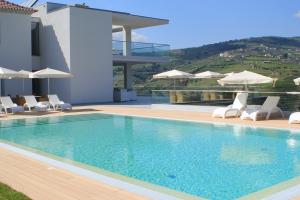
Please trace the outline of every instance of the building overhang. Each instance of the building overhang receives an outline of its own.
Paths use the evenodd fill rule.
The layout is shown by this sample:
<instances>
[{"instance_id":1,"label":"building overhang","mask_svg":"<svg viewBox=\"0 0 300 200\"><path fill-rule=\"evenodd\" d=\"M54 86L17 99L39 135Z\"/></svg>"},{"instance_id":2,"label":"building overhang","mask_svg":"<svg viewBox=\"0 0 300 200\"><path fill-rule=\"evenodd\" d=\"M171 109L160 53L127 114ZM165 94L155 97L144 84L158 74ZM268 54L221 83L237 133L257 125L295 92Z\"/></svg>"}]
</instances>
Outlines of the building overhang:
<instances>
[{"instance_id":1,"label":"building overhang","mask_svg":"<svg viewBox=\"0 0 300 200\"><path fill-rule=\"evenodd\" d=\"M163 19L154 18L142 16L134 15L127 13L120 13L114 12L116 13L112 13L112 24L117 27L127 27L133 29L143 28L157 26L169 24L169 20Z\"/></svg>"},{"instance_id":2,"label":"building overhang","mask_svg":"<svg viewBox=\"0 0 300 200\"><path fill-rule=\"evenodd\" d=\"M101 12L107 12L111 13L112 17L112 25L118 27L127 27L132 29L136 29L150 27L164 25L169 24L169 20L165 19L155 18L137 15L132 14L125 12L114 11L95 8L91 8L86 6L82 6L76 5L75 6L64 4L52 3L48 2L43 5L47 5L47 12L52 12L70 7L80 8L83 9ZM120 29L117 30L119 31L115 30L115 32L119 32Z\"/></svg>"}]
</instances>

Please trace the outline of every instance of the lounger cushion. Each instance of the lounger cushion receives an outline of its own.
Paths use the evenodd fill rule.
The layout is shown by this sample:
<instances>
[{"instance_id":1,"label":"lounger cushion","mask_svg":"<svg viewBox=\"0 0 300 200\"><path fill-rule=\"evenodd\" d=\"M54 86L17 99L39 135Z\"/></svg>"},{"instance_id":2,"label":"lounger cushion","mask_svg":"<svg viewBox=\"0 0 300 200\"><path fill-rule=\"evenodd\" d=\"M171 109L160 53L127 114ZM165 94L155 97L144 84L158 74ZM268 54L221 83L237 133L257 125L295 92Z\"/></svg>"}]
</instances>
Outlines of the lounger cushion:
<instances>
[{"instance_id":1,"label":"lounger cushion","mask_svg":"<svg viewBox=\"0 0 300 200\"><path fill-rule=\"evenodd\" d=\"M72 109L72 108L71 104L67 103L62 103L59 105L62 110L71 109Z\"/></svg>"},{"instance_id":2,"label":"lounger cushion","mask_svg":"<svg viewBox=\"0 0 300 200\"><path fill-rule=\"evenodd\" d=\"M39 112L42 111L47 111L48 110L48 106L39 102L35 107L34 105L35 110Z\"/></svg>"},{"instance_id":3,"label":"lounger cushion","mask_svg":"<svg viewBox=\"0 0 300 200\"><path fill-rule=\"evenodd\" d=\"M8 108L11 109L12 113L24 112L24 107L20 106L16 106L14 107Z\"/></svg>"}]
</instances>

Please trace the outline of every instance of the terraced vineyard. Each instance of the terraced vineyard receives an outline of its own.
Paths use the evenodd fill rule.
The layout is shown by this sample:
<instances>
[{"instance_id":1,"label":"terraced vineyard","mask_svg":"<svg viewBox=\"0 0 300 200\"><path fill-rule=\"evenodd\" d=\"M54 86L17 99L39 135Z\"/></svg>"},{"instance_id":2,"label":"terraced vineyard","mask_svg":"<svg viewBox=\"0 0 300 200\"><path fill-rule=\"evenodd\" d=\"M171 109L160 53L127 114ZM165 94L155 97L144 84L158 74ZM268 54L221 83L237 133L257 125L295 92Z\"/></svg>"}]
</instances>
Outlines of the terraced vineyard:
<instances>
[{"instance_id":1,"label":"terraced vineyard","mask_svg":"<svg viewBox=\"0 0 300 200\"><path fill-rule=\"evenodd\" d=\"M300 77L300 37L287 38L275 37L260 37L240 40L236 40L213 44L200 47L174 50L171 53L171 60L169 64L155 65L138 65L134 66L134 86L144 90L157 89L168 89L173 88L173 81L163 80L151 81L152 75L161 72L172 69L176 69L191 73L196 73L208 70L224 73L233 72L239 72L244 70L248 70L270 76L278 79L275 89L270 85L255 86L255 90L280 91L291 91L300 90L300 88L296 87L292 80L297 77ZM203 89L208 88L213 88L224 89L217 84L216 80L207 80L197 80L179 81L176 86L183 88ZM114 71L115 75L115 80L116 86L122 86L122 67L116 67Z\"/></svg>"}]
</instances>

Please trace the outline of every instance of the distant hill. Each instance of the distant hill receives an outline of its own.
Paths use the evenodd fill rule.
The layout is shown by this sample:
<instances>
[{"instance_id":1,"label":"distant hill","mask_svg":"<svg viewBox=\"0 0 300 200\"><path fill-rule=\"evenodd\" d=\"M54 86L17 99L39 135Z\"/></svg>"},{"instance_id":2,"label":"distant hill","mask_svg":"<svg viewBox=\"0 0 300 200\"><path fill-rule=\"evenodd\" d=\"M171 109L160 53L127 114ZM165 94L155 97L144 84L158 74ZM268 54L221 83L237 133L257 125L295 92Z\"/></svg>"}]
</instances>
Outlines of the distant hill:
<instances>
[{"instance_id":1,"label":"distant hill","mask_svg":"<svg viewBox=\"0 0 300 200\"><path fill-rule=\"evenodd\" d=\"M292 81L293 78L300 77L300 37L282 38L284 37L259 37L239 40L234 40L191 48L172 50L170 54L171 58L171 62L167 64L155 65L138 65L134 66L134 83L136 87L141 87L151 89L165 89L174 87L172 81L158 80L160 81L151 81L152 75L161 72L172 69L177 69L191 73L196 73L208 70L224 73L241 71L246 70L257 72L271 77L278 78L277 88L273 88L268 85L258 87L264 89L281 91L292 90L297 90ZM215 80L191 80L179 83L180 86L187 88L194 88L198 89L210 87L215 87L220 88ZM122 80L122 69L117 67L114 71L117 85L121 84Z\"/></svg>"}]
</instances>

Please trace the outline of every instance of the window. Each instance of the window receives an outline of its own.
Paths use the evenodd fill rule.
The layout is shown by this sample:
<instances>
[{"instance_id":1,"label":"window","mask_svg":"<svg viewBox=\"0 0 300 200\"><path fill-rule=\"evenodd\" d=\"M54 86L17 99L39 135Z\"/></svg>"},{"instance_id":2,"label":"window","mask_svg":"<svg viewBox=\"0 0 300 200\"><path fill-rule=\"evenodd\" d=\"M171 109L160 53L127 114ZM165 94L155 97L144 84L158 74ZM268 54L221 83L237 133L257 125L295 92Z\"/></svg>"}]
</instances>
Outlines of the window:
<instances>
[{"instance_id":1,"label":"window","mask_svg":"<svg viewBox=\"0 0 300 200\"><path fill-rule=\"evenodd\" d=\"M40 52L39 35L39 23L35 22L32 22L31 27L31 32L32 48L32 55L35 56L40 56Z\"/></svg>"}]
</instances>

